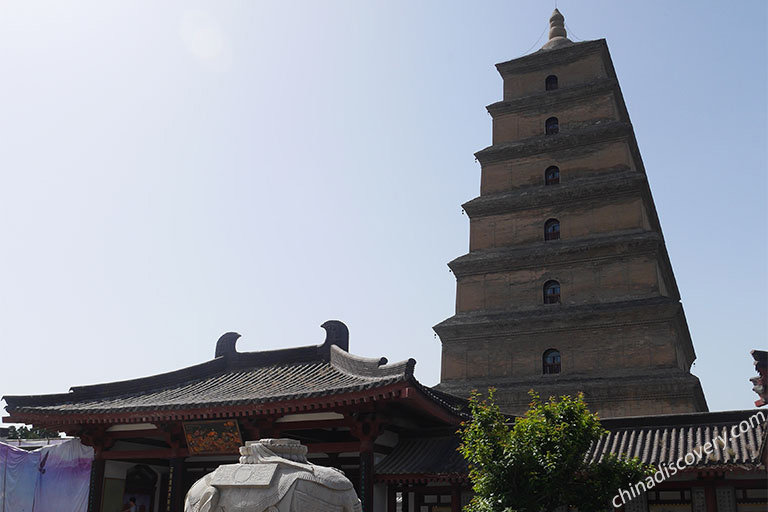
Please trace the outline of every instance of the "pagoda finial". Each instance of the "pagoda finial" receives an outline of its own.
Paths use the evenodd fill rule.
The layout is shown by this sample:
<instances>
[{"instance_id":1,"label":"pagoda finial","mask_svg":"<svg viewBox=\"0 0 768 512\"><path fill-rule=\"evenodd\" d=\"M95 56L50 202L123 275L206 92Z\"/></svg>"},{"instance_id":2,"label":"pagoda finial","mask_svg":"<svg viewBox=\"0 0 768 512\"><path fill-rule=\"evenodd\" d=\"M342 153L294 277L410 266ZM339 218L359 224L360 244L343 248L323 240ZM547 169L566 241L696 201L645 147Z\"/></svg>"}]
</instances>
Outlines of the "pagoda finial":
<instances>
[{"instance_id":1,"label":"pagoda finial","mask_svg":"<svg viewBox=\"0 0 768 512\"><path fill-rule=\"evenodd\" d=\"M550 25L549 36L549 41L556 37L567 37L567 33L564 24L564 17L557 8L555 8L549 20Z\"/></svg>"},{"instance_id":2,"label":"pagoda finial","mask_svg":"<svg viewBox=\"0 0 768 512\"><path fill-rule=\"evenodd\" d=\"M549 20L550 27L549 32L549 40L543 45L542 49L551 49L566 45L573 44L567 37L567 32L564 23L564 17L557 8L555 8Z\"/></svg>"}]
</instances>

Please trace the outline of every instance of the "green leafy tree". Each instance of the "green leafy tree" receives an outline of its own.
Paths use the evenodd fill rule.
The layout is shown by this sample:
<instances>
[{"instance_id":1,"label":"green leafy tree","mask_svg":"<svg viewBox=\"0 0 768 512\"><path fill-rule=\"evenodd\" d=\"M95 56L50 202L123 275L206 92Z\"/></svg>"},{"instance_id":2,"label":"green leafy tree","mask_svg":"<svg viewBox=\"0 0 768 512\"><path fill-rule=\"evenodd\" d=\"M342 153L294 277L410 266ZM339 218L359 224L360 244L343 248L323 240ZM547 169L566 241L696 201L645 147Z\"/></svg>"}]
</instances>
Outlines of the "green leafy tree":
<instances>
[{"instance_id":1,"label":"green leafy tree","mask_svg":"<svg viewBox=\"0 0 768 512\"><path fill-rule=\"evenodd\" d=\"M607 432L601 425L598 416L590 412L581 394L574 398L563 396L558 400L551 398L543 403L533 391L530 407L524 416L516 418L511 429L494 400L494 389L490 389L487 400L473 392L469 404L473 419L462 424L459 433L462 441L459 450L470 464L470 476L476 496L464 510L471 512L550 512L563 505L589 512L599 512L612 510L611 500L618 490L643 479L653 473L653 467L641 463L636 459L608 457L597 463L589 463L584 459L589 447Z\"/></svg>"},{"instance_id":2,"label":"green leafy tree","mask_svg":"<svg viewBox=\"0 0 768 512\"><path fill-rule=\"evenodd\" d=\"M8 432L8 439L36 439L55 438L59 437L59 433L54 431L47 430L40 427L34 427L30 428L26 426L22 426L17 428L14 426L10 426Z\"/></svg>"}]
</instances>

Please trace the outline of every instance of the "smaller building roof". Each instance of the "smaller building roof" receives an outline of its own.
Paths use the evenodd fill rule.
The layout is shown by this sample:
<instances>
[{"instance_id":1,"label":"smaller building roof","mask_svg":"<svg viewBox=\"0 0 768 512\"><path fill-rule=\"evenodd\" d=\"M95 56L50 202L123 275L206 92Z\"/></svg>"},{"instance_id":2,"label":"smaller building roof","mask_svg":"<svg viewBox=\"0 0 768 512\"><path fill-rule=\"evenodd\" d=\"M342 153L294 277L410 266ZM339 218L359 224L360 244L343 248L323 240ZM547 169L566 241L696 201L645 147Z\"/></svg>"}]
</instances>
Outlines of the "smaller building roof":
<instances>
[{"instance_id":1,"label":"smaller building roof","mask_svg":"<svg viewBox=\"0 0 768 512\"><path fill-rule=\"evenodd\" d=\"M703 469L732 468L738 466L754 469L762 467L762 454L765 449L768 415L765 411L756 410L729 411L665 415L631 418L614 418L601 422L610 432L591 448L587 459L596 463L610 454L639 458L642 462L655 465L672 465L691 452L696 459L693 464L686 464L693 469ZM702 451L709 442L713 452L709 455Z\"/></svg>"},{"instance_id":2,"label":"smaller building roof","mask_svg":"<svg viewBox=\"0 0 768 512\"><path fill-rule=\"evenodd\" d=\"M238 407L264 412L265 404L328 397L327 404L342 403L350 393L368 393L361 400L372 399L408 385L449 414L458 415L459 400L422 386L413 375L415 360L411 359L389 365L386 358L368 359L349 354L348 328L340 321L327 321L322 326L327 333L325 342L321 345L260 352L236 352L235 344L240 335L236 333L225 333L217 343L214 359L201 364L167 373L134 380L71 388L70 393L4 397L10 417L8 421L34 423L108 423L116 420L155 421L178 413L184 419L209 418L212 410L237 411Z\"/></svg>"},{"instance_id":3,"label":"smaller building roof","mask_svg":"<svg viewBox=\"0 0 768 512\"><path fill-rule=\"evenodd\" d=\"M681 414L609 419L601 422L609 432L590 448L585 456L590 463L599 462L609 455L639 458L642 462L656 466L674 464L689 453L693 453L696 461L684 464L688 470L714 469L725 470L741 469L746 470L765 469L761 457L766 449L768 414L760 409L733 411ZM467 477L468 465L458 450L459 436L448 432L441 435L427 435L401 439L396 448L376 465L376 478L387 481L416 482L437 478L452 480ZM712 454L707 455L702 451L707 442L714 443ZM724 445L714 442L719 436L726 440ZM744 432L735 437L731 434L739 431L739 425ZM700 459L696 453L703 453Z\"/></svg>"},{"instance_id":4,"label":"smaller building roof","mask_svg":"<svg viewBox=\"0 0 768 512\"><path fill-rule=\"evenodd\" d=\"M377 464L374 473L377 479L382 480L413 483L429 479L458 480L466 480L468 476L468 465L465 459L457 452L460 442L458 435L444 432L442 435L426 435L414 437L401 437L394 450Z\"/></svg>"}]
</instances>

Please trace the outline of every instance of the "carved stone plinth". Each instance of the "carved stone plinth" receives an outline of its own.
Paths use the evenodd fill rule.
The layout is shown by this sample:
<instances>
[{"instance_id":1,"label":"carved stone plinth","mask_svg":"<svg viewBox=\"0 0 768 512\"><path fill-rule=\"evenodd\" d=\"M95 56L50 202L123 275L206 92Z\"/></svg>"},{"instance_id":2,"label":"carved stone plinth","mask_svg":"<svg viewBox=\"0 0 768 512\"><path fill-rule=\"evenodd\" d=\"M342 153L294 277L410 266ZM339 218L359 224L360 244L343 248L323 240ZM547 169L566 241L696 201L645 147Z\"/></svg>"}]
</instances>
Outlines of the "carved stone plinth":
<instances>
[{"instance_id":1,"label":"carved stone plinth","mask_svg":"<svg viewBox=\"0 0 768 512\"><path fill-rule=\"evenodd\" d=\"M330 512L361 512L361 504L350 482L340 470L309 464L306 458L307 448L297 441L288 439L264 439L248 443L240 449L240 464L223 465L194 484L186 496L184 512Z\"/></svg>"}]
</instances>

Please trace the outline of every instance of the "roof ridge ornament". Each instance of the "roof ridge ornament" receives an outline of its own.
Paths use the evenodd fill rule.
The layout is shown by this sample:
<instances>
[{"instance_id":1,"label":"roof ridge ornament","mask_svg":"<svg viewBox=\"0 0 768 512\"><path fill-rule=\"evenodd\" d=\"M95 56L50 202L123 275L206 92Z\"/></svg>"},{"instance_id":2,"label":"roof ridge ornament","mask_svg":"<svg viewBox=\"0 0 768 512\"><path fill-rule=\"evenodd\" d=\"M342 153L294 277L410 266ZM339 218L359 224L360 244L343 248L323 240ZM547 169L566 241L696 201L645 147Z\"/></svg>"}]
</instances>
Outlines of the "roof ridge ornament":
<instances>
[{"instance_id":1,"label":"roof ridge ornament","mask_svg":"<svg viewBox=\"0 0 768 512\"><path fill-rule=\"evenodd\" d=\"M550 27L549 32L549 39L542 47L543 50L552 49L573 44L571 40L567 38L567 32L564 23L564 17L557 8L555 8L549 20Z\"/></svg>"},{"instance_id":2,"label":"roof ridge ornament","mask_svg":"<svg viewBox=\"0 0 768 512\"><path fill-rule=\"evenodd\" d=\"M349 352L349 331L347 327L343 322L336 320L329 320L320 325L326 332L326 338L323 344L320 348L330 356L330 346L335 345L346 352Z\"/></svg>"},{"instance_id":3,"label":"roof ridge ornament","mask_svg":"<svg viewBox=\"0 0 768 512\"><path fill-rule=\"evenodd\" d=\"M237 341L241 336L239 333L233 332L227 332L220 337L217 342L215 352L215 358L233 355L237 353L235 346Z\"/></svg>"},{"instance_id":4,"label":"roof ridge ornament","mask_svg":"<svg viewBox=\"0 0 768 512\"><path fill-rule=\"evenodd\" d=\"M314 347L319 351L319 353L325 360L329 360L330 356L330 347L335 345L347 353L349 350L349 331L347 327L343 322L336 320L330 320L323 323L321 327L326 330L326 338L323 344ZM236 342L242 336L236 332L227 332L220 337L216 343L215 358L223 357L228 360L240 354L236 349ZM380 364L386 364L386 360L385 362ZM311 349L313 347L306 347Z\"/></svg>"}]
</instances>

